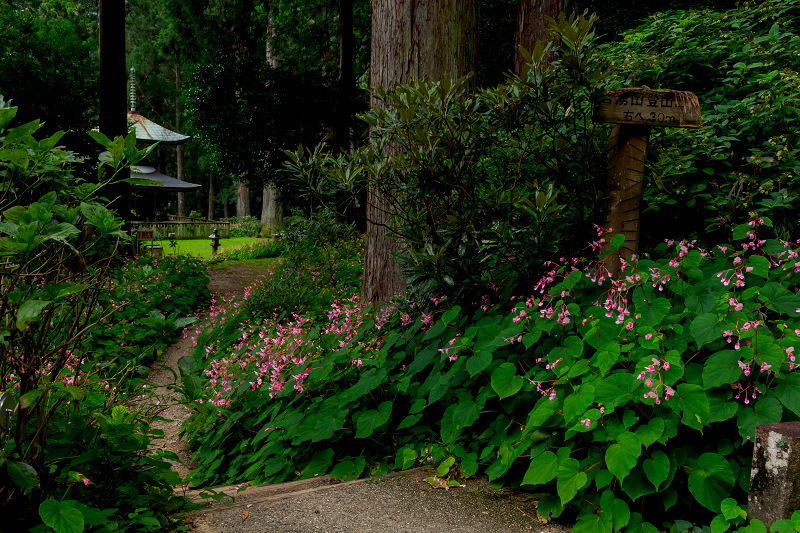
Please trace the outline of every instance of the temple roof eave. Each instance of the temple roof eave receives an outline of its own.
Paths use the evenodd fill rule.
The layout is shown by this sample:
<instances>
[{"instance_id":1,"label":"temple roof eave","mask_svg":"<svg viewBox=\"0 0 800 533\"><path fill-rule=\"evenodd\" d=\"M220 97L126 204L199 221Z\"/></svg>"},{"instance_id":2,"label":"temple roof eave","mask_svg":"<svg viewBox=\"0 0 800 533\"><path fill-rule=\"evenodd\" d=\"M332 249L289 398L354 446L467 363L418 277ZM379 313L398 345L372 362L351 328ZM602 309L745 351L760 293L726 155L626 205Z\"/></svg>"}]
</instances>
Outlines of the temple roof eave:
<instances>
[{"instance_id":1,"label":"temple roof eave","mask_svg":"<svg viewBox=\"0 0 800 533\"><path fill-rule=\"evenodd\" d=\"M137 141L144 143L151 144L158 142L164 145L179 145L183 144L189 140L191 136L182 134L175 132L153 122L134 111L129 111L127 115L129 126L135 127Z\"/></svg>"},{"instance_id":2,"label":"temple roof eave","mask_svg":"<svg viewBox=\"0 0 800 533\"><path fill-rule=\"evenodd\" d=\"M133 184L135 187L143 189L157 189L163 191L171 191L186 192L190 190L199 189L201 185L177 179L158 172L153 167L141 166L138 165L131 167L130 177L136 180L150 180L151 184L142 182Z\"/></svg>"}]
</instances>

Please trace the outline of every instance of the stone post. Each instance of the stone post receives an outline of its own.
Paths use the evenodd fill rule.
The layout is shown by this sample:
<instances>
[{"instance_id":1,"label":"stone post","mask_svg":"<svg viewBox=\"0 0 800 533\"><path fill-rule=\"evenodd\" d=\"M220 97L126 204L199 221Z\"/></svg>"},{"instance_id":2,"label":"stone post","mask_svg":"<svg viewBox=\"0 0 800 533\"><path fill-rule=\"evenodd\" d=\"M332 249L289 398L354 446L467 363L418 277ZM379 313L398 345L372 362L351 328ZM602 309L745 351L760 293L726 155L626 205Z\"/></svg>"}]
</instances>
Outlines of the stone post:
<instances>
[{"instance_id":1,"label":"stone post","mask_svg":"<svg viewBox=\"0 0 800 533\"><path fill-rule=\"evenodd\" d=\"M774 522L784 519L790 519L794 511L800 509L800 422L785 422L757 426L754 446L747 513L749 519L757 519L763 522L768 531Z\"/></svg>"}]
</instances>

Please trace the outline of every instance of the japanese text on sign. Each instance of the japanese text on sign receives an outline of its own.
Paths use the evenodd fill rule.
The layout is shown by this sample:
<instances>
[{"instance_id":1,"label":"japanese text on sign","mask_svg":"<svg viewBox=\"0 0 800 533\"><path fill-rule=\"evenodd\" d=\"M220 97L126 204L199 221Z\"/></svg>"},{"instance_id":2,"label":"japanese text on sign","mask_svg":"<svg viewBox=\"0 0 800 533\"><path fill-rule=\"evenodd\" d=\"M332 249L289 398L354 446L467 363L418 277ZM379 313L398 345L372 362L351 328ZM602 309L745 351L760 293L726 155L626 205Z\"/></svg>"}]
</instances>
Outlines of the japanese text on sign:
<instances>
[{"instance_id":1,"label":"japanese text on sign","mask_svg":"<svg viewBox=\"0 0 800 533\"><path fill-rule=\"evenodd\" d=\"M632 88L612 92L601 100L595 110L595 120L602 122L607 122L648 126L697 127L701 126L699 108L696 96L691 93L672 91L658 91L641 88Z\"/></svg>"}]
</instances>

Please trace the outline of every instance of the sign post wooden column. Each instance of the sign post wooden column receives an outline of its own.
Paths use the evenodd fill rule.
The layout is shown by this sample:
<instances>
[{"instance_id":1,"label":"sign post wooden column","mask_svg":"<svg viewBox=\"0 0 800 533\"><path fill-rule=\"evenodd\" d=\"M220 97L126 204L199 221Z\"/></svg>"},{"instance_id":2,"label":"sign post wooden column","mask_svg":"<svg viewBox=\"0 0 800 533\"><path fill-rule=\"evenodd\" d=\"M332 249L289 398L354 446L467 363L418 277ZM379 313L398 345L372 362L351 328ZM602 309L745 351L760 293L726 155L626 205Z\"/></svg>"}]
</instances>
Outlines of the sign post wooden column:
<instances>
[{"instance_id":1,"label":"sign post wooden column","mask_svg":"<svg viewBox=\"0 0 800 533\"><path fill-rule=\"evenodd\" d=\"M612 277L621 273L621 258L627 258L638 252L640 228L640 211L644 188L644 171L650 128L655 127L674 127L697 128L702 126L698 99L693 93L673 90L653 90L646 87L636 87L611 91L594 110L594 121L614 124L611 130L607 176L609 199L604 226L611 229L602 252L609 251L611 238L619 233L625 235L625 243L618 251L605 257L604 264Z\"/></svg>"}]
</instances>

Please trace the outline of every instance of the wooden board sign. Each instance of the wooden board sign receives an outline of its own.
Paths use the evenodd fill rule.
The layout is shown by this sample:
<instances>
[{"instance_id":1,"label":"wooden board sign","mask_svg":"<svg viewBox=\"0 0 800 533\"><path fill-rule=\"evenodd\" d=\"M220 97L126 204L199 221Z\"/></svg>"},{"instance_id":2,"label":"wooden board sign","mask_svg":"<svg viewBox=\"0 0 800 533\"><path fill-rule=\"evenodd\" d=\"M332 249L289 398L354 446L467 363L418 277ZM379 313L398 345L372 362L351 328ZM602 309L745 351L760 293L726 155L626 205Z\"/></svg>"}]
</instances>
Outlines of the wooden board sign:
<instances>
[{"instance_id":1,"label":"wooden board sign","mask_svg":"<svg viewBox=\"0 0 800 533\"><path fill-rule=\"evenodd\" d=\"M610 91L595 107L593 119L597 122L614 123L630 125L698 128L702 126L698 99L693 93L686 91L664 90L655 90L644 87L635 87Z\"/></svg>"},{"instance_id":2,"label":"wooden board sign","mask_svg":"<svg viewBox=\"0 0 800 533\"><path fill-rule=\"evenodd\" d=\"M625 237L624 246L604 258L604 264L610 276L617 276L622 270L622 260L638 252L640 229L640 208L643 201L644 181L649 134L652 127L673 127L698 128L702 126L698 98L692 92L671 90L654 90L647 87L632 87L611 91L596 104L593 117L596 122L614 123L610 136L609 157L607 173L608 203L604 227L611 230L601 251L609 252L611 237L622 233Z\"/></svg>"}]
</instances>

